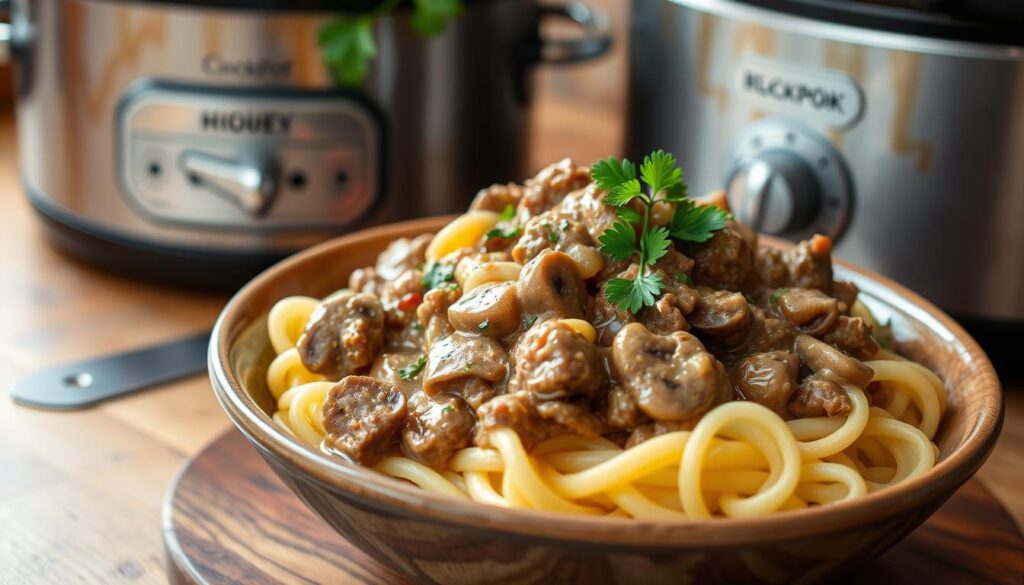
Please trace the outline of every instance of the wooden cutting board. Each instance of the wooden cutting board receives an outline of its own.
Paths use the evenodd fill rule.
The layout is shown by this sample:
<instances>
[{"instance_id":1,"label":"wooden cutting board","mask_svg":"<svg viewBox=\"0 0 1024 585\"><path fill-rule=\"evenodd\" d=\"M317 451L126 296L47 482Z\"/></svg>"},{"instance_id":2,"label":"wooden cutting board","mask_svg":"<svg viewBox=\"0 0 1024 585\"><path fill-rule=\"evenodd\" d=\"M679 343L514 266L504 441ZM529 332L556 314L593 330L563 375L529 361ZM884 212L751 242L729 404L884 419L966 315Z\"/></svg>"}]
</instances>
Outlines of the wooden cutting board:
<instances>
[{"instance_id":1,"label":"wooden cutting board","mask_svg":"<svg viewBox=\"0 0 1024 585\"><path fill-rule=\"evenodd\" d=\"M212 584L341 583L405 584L404 580L351 545L313 514L283 485L240 434L233 430L220 437L188 463L170 489L165 506L163 531L168 575L172 584L195 583ZM886 553L847 579L849 583L905 585L909 583L960 584L1024 584L1024 538L1019 527L984 485L977 479L969 481L930 520Z\"/></svg>"}]
</instances>

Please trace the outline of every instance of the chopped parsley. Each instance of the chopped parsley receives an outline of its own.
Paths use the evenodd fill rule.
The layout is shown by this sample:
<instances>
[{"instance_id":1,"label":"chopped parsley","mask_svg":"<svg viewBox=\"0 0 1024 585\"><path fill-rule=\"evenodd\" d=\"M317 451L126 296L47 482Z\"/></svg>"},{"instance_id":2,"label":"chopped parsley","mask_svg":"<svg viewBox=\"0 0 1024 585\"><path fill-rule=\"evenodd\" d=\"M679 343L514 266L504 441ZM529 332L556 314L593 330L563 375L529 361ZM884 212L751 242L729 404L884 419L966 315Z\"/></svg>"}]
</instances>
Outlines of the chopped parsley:
<instances>
[{"instance_id":1,"label":"chopped parsley","mask_svg":"<svg viewBox=\"0 0 1024 585\"><path fill-rule=\"evenodd\" d=\"M534 325L537 320L538 316L536 315L524 315L523 320L524 329L528 329Z\"/></svg>"},{"instance_id":2,"label":"chopped parsley","mask_svg":"<svg viewBox=\"0 0 1024 585\"><path fill-rule=\"evenodd\" d=\"M383 0L371 11L355 16L340 16L326 23L318 30L317 41L322 50L323 61L336 81L344 85L357 86L363 83L368 73L370 64L378 52L374 31L375 22L395 10L400 4L399 0ZM412 0L413 13L410 22L415 31L424 36L433 36L443 31L448 21L458 16L462 9L462 0Z\"/></svg>"},{"instance_id":3,"label":"chopped parsley","mask_svg":"<svg viewBox=\"0 0 1024 585\"><path fill-rule=\"evenodd\" d=\"M454 407L450 405L446 405L442 410L443 415L444 414L449 414L454 412L455 411Z\"/></svg>"},{"instance_id":4,"label":"chopped parsley","mask_svg":"<svg viewBox=\"0 0 1024 585\"><path fill-rule=\"evenodd\" d=\"M500 221L508 221L512 220L515 216L516 211L515 207L511 204L507 204L504 208L500 215Z\"/></svg>"},{"instance_id":5,"label":"chopped parsley","mask_svg":"<svg viewBox=\"0 0 1024 585\"><path fill-rule=\"evenodd\" d=\"M562 219L559 223L559 228L562 232L566 232L570 228L570 224L568 220L566 219Z\"/></svg>"},{"instance_id":6,"label":"chopped parsley","mask_svg":"<svg viewBox=\"0 0 1024 585\"><path fill-rule=\"evenodd\" d=\"M463 371L467 372L471 372L472 370L472 361L470 360L465 363L463 367Z\"/></svg>"},{"instance_id":7,"label":"chopped parsley","mask_svg":"<svg viewBox=\"0 0 1024 585\"><path fill-rule=\"evenodd\" d=\"M890 318L884 323L880 323L879 326L880 331L876 335L876 339L879 345L886 350L893 351L894 345L894 337L892 331L892 319Z\"/></svg>"},{"instance_id":8,"label":"chopped parsley","mask_svg":"<svg viewBox=\"0 0 1024 585\"><path fill-rule=\"evenodd\" d=\"M685 273L679 272L676 276L676 280L681 283L691 286L694 284L691 277Z\"/></svg>"},{"instance_id":9,"label":"chopped parsley","mask_svg":"<svg viewBox=\"0 0 1024 585\"><path fill-rule=\"evenodd\" d=\"M557 244L560 238L559 233L555 229L549 221L545 221L540 224L547 232L549 241L554 244Z\"/></svg>"},{"instance_id":10,"label":"chopped parsley","mask_svg":"<svg viewBox=\"0 0 1024 585\"><path fill-rule=\"evenodd\" d=\"M442 288L445 283L450 283L454 284L454 265L446 264L435 262L431 262L427 267L421 280L421 283L428 291L437 288Z\"/></svg>"},{"instance_id":11,"label":"chopped parsley","mask_svg":"<svg viewBox=\"0 0 1024 585\"><path fill-rule=\"evenodd\" d=\"M646 185L646 191L638 180L636 166L627 159L619 160L613 157L592 164L592 175L599 188L607 192L605 201L616 209L619 220L599 237L600 250L618 262L638 257L639 273L634 279L617 277L608 281L603 293L610 302L632 313L636 313L644 307L653 305L666 285L661 275L651 271L651 267L666 254L673 238L684 241L703 242L725 226L728 214L716 207L699 205L688 199L687 187L682 181L682 171L672 155L659 150L645 156L640 168L640 177ZM650 226L651 211L655 203L663 200L677 205L670 226ZM631 205L634 201L641 203L641 213ZM640 224L639 238L634 226Z\"/></svg>"},{"instance_id":12,"label":"chopped parsley","mask_svg":"<svg viewBox=\"0 0 1024 585\"><path fill-rule=\"evenodd\" d=\"M773 304L778 302L783 294L787 292L788 288L779 288L772 292L772 293L769 297L769 303Z\"/></svg>"},{"instance_id":13,"label":"chopped parsley","mask_svg":"<svg viewBox=\"0 0 1024 585\"><path fill-rule=\"evenodd\" d=\"M486 319L484 320L478 324L477 328L478 332L484 333L489 327L489 321L490 320Z\"/></svg>"},{"instance_id":14,"label":"chopped parsley","mask_svg":"<svg viewBox=\"0 0 1024 585\"><path fill-rule=\"evenodd\" d=\"M496 238L513 239L521 235L522 231L521 226L514 226L510 228L494 228L485 233L485 239L488 240Z\"/></svg>"},{"instance_id":15,"label":"chopped parsley","mask_svg":"<svg viewBox=\"0 0 1024 585\"><path fill-rule=\"evenodd\" d=\"M425 366L427 359L426 355L420 355L415 361L404 367L400 368L398 372L401 379L408 381L413 379L421 373Z\"/></svg>"}]
</instances>

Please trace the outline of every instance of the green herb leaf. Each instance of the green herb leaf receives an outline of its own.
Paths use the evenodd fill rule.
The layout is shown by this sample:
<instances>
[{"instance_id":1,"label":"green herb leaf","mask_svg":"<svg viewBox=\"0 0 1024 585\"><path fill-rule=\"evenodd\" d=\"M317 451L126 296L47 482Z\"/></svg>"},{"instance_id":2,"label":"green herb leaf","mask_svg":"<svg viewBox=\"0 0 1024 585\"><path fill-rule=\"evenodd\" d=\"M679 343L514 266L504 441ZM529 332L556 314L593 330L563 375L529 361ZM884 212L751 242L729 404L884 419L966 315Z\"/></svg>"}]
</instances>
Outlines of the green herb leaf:
<instances>
[{"instance_id":1,"label":"green herb leaf","mask_svg":"<svg viewBox=\"0 0 1024 585\"><path fill-rule=\"evenodd\" d=\"M601 190L609 191L628 181L636 179L636 172L635 165L627 159L620 161L614 157L609 157L606 159L597 161L591 167L591 176Z\"/></svg>"},{"instance_id":2,"label":"green herb leaf","mask_svg":"<svg viewBox=\"0 0 1024 585\"><path fill-rule=\"evenodd\" d=\"M484 333L489 327L489 321L490 320L486 319L484 320L478 324L477 328L478 332Z\"/></svg>"},{"instance_id":3,"label":"green herb leaf","mask_svg":"<svg viewBox=\"0 0 1024 585\"><path fill-rule=\"evenodd\" d=\"M641 242L641 257L646 265L652 265L666 254L670 245L669 232L667 228L660 226L650 229L642 235Z\"/></svg>"},{"instance_id":4,"label":"green herb leaf","mask_svg":"<svg viewBox=\"0 0 1024 585\"><path fill-rule=\"evenodd\" d=\"M559 229L563 232L567 232L570 227L570 222L566 219L562 219L559 223Z\"/></svg>"},{"instance_id":5,"label":"green herb leaf","mask_svg":"<svg viewBox=\"0 0 1024 585\"><path fill-rule=\"evenodd\" d=\"M639 181L635 179L630 179L616 186L609 191L605 199L608 204L614 207L621 207L633 199L642 195L641 187Z\"/></svg>"},{"instance_id":6,"label":"green herb leaf","mask_svg":"<svg viewBox=\"0 0 1024 585\"><path fill-rule=\"evenodd\" d=\"M609 301L632 313L637 313L642 307L655 305L656 298L664 288L664 282L658 273L639 274L634 280L617 277L609 280L606 286L605 293Z\"/></svg>"},{"instance_id":7,"label":"green herb leaf","mask_svg":"<svg viewBox=\"0 0 1024 585\"><path fill-rule=\"evenodd\" d=\"M675 277L678 282L691 286L694 284L691 277L685 273L679 272L681 273L677 273Z\"/></svg>"},{"instance_id":8,"label":"green herb leaf","mask_svg":"<svg viewBox=\"0 0 1024 585\"><path fill-rule=\"evenodd\" d=\"M676 203L684 201L688 198L688 189L687 184L680 182L664 190L664 197L666 201Z\"/></svg>"},{"instance_id":9,"label":"green herb leaf","mask_svg":"<svg viewBox=\"0 0 1024 585\"><path fill-rule=\"evenodd\" d=\"M415 361L404 367L400 368L398 372L401 379L408 381L413 379L421 373L425 366L427 359L426 355L420 355Z\"/></svg>"},{"instance_id":10,"label":"green herb leaf","mask_svg":"<svg viewBox=\"0 0 1024 585\"><path fill-rule=\"evenodd\" d=\"M507 204L504 208L500 215L500 221L508 221L512 220L515 216L516 212L516 208L511 204Z\"/></svg>"},{"instance_id":11,"label":"green herb leaf","mask_svg":"<svg viewBox=\"0 0 1024 585\"><path fill-rule=\"evenodd\" d=\"M636 245L636 234L632 225L625 222L621 221L615 223L612 227L606 230L599 236L600 248L601 252L608 255L615 261L621 261L629 259L633 254L639 252Z\"/></svg>"},{"instance_id":12,"label":"green herb leaf","mask_svg":"<svg viewBox=\"0 0 1024 585\"><path fill-rule=\"evenodd\" d=\"M681 240L695 242L704 242L711 238L714 232L724 228L727 220L727 214L719 208L711 205L698 205L688 199L679 203L673 217L670 228L671 237Z\"/></svg>"},{"instance_id":13,"label":"green herb leaf","mask_svg":"<svg viewBox=\"0 0 1024 585\"><path fill-rule=\"evenodd\" d=\"M674 156L660 149L644 157L640 171L641 177L650 188L653 195L681 183L682 171L678 166Z\"/></svg>"},{"instance_id":14,"label":"green herb leaf","mask_svg":"<svg viewBox=\"0 0 1024 585\"><path fill-rule=\"evenodd\" d=\"M524 326L523 329L528 329L533 326L536 321L537 321L538 317L537 315L524 315L522 322Z\"/></svg>"},{"instance_id":15,"label":"green herb leaf","mask_svg":"<svg viewBox=\"0 0 1024 585\"><path fill-rule=\"evenodd\" d=\"M640 213L629 207L621 207L615 209L616 214L620 220L633 224L639 224L642 220Z\"/></svg>"},{"instance_id":16,"label":"green herb leaf","mask_svg":"<svg viewBox=\"0 0 1024 585\"><path fill-rule=\"evenodd\" d=\"M342 85L355 86L362 84L368 71L370 61L378 54L373 29L374 19L369 14L357 17L339 17L323 25L318 32L318 43L323 52L323 58L335 80Z\"/></svg>"},{"instance_id":17,"label":"green herb leaf","mask_svg":"<svg viewBox=\"0 0 1024 585\"><path fill-rule=\"evenodd\" d=\"M494 228L485 233L485 239L488 240L496 238L513 239L519 236L522 232L521 226L516 226L512 228Z\"/></svg>"},{"instance_id":18,"label":"green herb leaf","mask_svg":"<svg viewBox=\"0 0 1024 585\"><path fill-rule=\"evenodd\" d=\"M471 372L472 370L472 361L470 360L465 363L463 367L463 371L466 372Z\"/></svg>"},{"instance_id":19,"label":"green herb leaf","mask_svg":"<svg viewBox=\"0 0 1024 585\"><path fill-rule=\"evenodd\" d=\"M422 35L429 36L442 32L448 21L461 13L461 2L457 0L413 0L415 10L411 22L414 29Z\"/></svg>"},{"instance_id":20,"label":"green herb leaf","mask_svg":"<svg viewBox=\"0 0 1024 585\"><path fill-rule=\"evenodd\" d=\"M547 232L549 241L554 244L558 243L560 238L559 234L555 229L550 222L545 221L541 223L541 227L543 227Z\"/></svg>"},{"instance_id":21,"label":"green herb leaf","mask_svg":"<svg viewBox=\"0 0 1024 585\"><path fill-rule=\"evenodd\" d=\"M756 300L752 295L748 293L744 293L744 297L747 302L751 305L755 305L757 304Z\"/></svg>"},{"instance_id":22,"label":"green herb leaf","mask_svg":"<svg viewBox=\"0 0 1024 585\"><path fill-rule=\"evenodd\" d=\"M455 411L454 407L450 405L446 405L442 410L442 413L447 414L449 414Z\"/></svg>"},{"instance_id":23,"label":"green herb leaf","mask_svg":"<svg viewBox=\"0 0 1024 585\"><path fill-rule=\"evenodd\" d=\"M769 297L769 303L773 304L779 301L780 297L789 289L785 288L779 288L774 290Z\"/></svg>"},{"instance_id":24,"label":"green herb leaf","mask_svg":"<svg viewBox=\"0 0 1024 585\"><path fill-rule=\"evenodd\" d=\"M454 266L447 264L433 262L428 265L420 283L429 291L437 288L441 288L447 283L454 284Z\"/></svg>"}]
</instances>

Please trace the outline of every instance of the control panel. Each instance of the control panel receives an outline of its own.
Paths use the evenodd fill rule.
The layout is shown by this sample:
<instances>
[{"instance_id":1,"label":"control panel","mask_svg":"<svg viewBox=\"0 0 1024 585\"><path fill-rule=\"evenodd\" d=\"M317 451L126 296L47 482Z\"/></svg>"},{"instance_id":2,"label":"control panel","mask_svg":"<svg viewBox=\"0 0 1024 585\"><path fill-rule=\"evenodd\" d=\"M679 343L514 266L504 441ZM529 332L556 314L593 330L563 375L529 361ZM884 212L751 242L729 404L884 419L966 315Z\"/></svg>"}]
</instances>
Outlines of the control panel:
<instances>
[{"instance_id":1,"label":"control panel","mask_svg":"<svg viewBox=\"0 0 1024 585\"><path fill-rule=\"evenodd\" d=\"M321 92L258 90L247 88L215 88L159 83L135 85L122 100L118 114L118 174L125 197L150 220L200 227L255 230L326 229L345 227L362 217L380 196L383 154L380 121L366 103L349 95Z\"/></svg>"},{"instance_id":2,"label":"control panel","mask_svg":"<svg viewBox=\"0 0 1024 585\"><path fill-rule=\"evenodd\" d=\"M837 239L845 228L852 208L853 188L847 168L839 152L822 135L788 118L777 117L757 121L742 131L735 142L726 174L727 195L730 207L738 219L759 231L796 240L818 233Z\"/></svg>"}]
</instances>

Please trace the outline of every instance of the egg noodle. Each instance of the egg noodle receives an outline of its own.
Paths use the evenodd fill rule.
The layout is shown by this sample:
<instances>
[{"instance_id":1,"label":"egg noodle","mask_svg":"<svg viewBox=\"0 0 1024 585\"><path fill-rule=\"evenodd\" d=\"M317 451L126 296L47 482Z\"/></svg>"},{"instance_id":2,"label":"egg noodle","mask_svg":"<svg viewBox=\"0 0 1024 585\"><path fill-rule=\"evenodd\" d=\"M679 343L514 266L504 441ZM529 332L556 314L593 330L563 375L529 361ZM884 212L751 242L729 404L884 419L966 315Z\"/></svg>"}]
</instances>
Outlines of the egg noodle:
<instances>
[{"instance_id":1,"label":"egg noodle","mask_svg":"<svg viewBox=\"0 0 1024 585\"><path fill-rule=\"evenodd\" d=\"M938 377L927 368L882 349L882 359L866 362L886 399L884 407L870 406L864 391L850 385L843 385L853 407L847 416L802 418L786 421L768 408L753 402L731 401L708 410L692 431L669 432L626 449L605 438L590 439L566 435L547 440L528 454L514 430L499 427L488 434L489 448L468 447L457 452L443 472L405 457L388 456L373 467L379 472L414 483L425 490L496 506L579 514L618 516L654 520L696 519L719 516L743 518L849 500L922 474L934 465L939 452L932 440L946 408L946 389ZM319 300L305 296L280 299L268 316L268 334L277 356L267 371L267 385L279 405L273 421L310 445L321 445L326 434L322 419L323 402L334 383L304 368L295 346ZM855 312L870 314L858 301Z\"/></svg>"}]
</instances>

